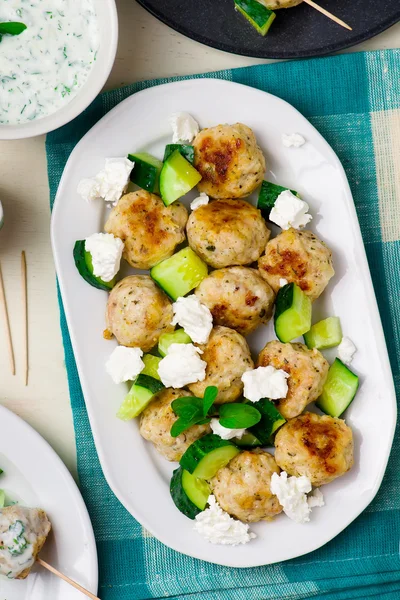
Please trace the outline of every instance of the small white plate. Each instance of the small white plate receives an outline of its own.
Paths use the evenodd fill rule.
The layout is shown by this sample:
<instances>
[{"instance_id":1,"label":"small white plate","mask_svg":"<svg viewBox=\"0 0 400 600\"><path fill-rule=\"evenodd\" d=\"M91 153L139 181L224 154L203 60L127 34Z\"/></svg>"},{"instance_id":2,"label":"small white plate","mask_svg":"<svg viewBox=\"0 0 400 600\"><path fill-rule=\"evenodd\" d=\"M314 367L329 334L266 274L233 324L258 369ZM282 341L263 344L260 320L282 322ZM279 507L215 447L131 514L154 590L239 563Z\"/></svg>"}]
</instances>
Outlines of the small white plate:
<instances>
[{"instance_id":1,"label":"small white plate","mask_svg":"<svg viewBox=\"0 0 400 600\"><path fill-rule=\"evenodd\" d=\"M78 489L71 475L59 457L45 440L25 422L9 410L0 406L1 435L0 440L0 467L5 471L0 477L0 488L5 490L7 501L17 501L20 505L43 508L46 512L52 524L52 530L40 555L41 558L74 580L93 593L97 593L98 577L98 570L96 546L88 512ZM8 580L0 576L0 598L10 600L83 600L83 594L38 565L36 565L26 580Z\"/></svg>"},{"instance_id":2,"label":"small white plate","mask_svg":"<svg viewBox=\"0 0 400 600\"><path fill-rule=\"evenodd\" d=\"M106 115L81 141L70 156L60 184L52 217L52 245L70 333L95 442L107 481L124 506L151 532L164 543L178 551L204 560L235 567L250 567L289 559L317 549L334 537L358 516L373 499L381 483L391 447L396 420L396 402L385 342L353 200L343 168L333 150L308 121L290 105L276 97L246 86L210 79L199 79L154 87L131 96ZM361 378L360 391L345 416L355 435L355 467L346 475L323 488L327 506L313 511L311 523L299 526L282 514L271 523L262 523L252 526L258 537L249 544L239 547L212 546L193 531L193 523L176 509L169 495L169 481L174 465L163 460L139 435L137 422L124 423L114 416L126 392L125 385L115 386L103 367L115 344L102 338L107 294L88 285L77 272L72 253L74 242L102 229L106 215L103 203L86 204L75 192L80 179L94 175L103 167L105 158L123 156L129 152L143 150L162 158L165 145L172 140L167 118L176 111L188 111L205 127L240 121L253 128L267 159L267 179L297 190L310 205L310 212L314 217L310 227L332 248L336 274L323 295L314 305L314 320L331 315L340 316L345 335L353 339L359 349L352 366ZM254 355L271 339L275 339L273 326L258 329L249 341ZM301 149L286 148L282 145L281 134L300 132L308 141Z\"/></svg>"}]
</instances>

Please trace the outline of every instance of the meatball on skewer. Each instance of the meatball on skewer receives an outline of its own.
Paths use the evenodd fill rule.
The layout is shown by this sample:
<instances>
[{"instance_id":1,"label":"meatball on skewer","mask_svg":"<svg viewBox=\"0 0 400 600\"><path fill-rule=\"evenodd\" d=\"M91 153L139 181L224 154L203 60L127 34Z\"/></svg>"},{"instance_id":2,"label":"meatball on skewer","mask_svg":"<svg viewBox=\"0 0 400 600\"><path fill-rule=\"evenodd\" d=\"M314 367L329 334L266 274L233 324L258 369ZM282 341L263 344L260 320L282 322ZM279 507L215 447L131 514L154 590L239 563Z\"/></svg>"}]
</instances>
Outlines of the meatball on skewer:
<instances>
[{"instance_id":1,"label":"meatball on skewer","mask_svg":"<svg viewBox=\"0 0 400 600\"><path fill-rule=\"evenodd\" d=\"M156 345L161 334L167 332L171 332L174 328L171 324L173 317L173 311L171 302L167 296L154 282L149 275L134 275L122 279L112 290L109 296L106 311L106 338L113 334L121 345L129 347L139 347L144 351L148 351Z\"/></svg>"},{"instance_id":2,"label":"meatball on skewer","mask_svg":"<svg viewBox=\"0 0 400 600\"><path fill-rule=\"evenodd\" d=\"M258 265L260 273L276 293L280 290L280 278L296 284L313 300L320 296L334 274L331 251L315 234L308 230L301 231L291 228L284 231L268 242L265 251L265 255L260 258Z\"/></svg>"},{"instance_id":3,"label":"meatball on skewer","mask_svg":"<svg viewBox=\"0 0 400 600\"><path fill-rule=\"evenodd\" d=\"M316 400L320 396L328 374L329 364L317 349L310 350L302 343L284 343L277 341L270 341L264 348L258 357L257 366L272 366L276 369L281 369L289 374L287 396L279 401L276 406L279 411L287 420L300 415L307 405Z\"/></svg>"},{"instance_id":4,"label":"meatball on skewer","mask_svg":"<svg viewBox=\"0 0 400 600\"><path fill-rule=\"evenodd\" d=\"M186 208L178 202L166 207L160 197L143 190L125 195L120 199L116 207L112 209L104 228L107 233L111 233L125 243L123 256L132 267L139 269L149 269L161 261L172 256L177 245L184 241L185 237L184 229L187 221L188 215Z\"/></svg>"},{"instance_id":5,"label":"meatball on skewer","mask_svg":"<svg viewBox=\"0 0 400 600\"><path fill-rule=\"evenodd\" d=\"M251 194L262 182L266 167L265 159L252 130L245 125L238 123L234 125L219 125L215 127L202 130L196 137L193 143L195 152L194 165L202 176L202 180L198 185L199 191L205 193L213 198L242 198Z\"/></svg>"},{"instance_id":6,"label":"meatball on skewer","mask_svg":"<svg viewBox=\"0 0 400 600\"><path fill-rule=\"evenodd\" d=\"M247 265L258 260L264 250L270 236L270 232L259 210L244 200L226 199L228 200L216 200L193 211L188 219L187 228L187 233L189 244L194 251L207 263L215 268L220 268L237 265Z\"/></svg>"},{"instance_id":7,"label":"meatball on skewer","mask_svg":"<svg viewBox=\"0 0 400 600\"><path fill-rule=\"evenodd\" d=\"M281 512L282 508L276 496L271 493L270 484L272 474L281 472L273 456L267 452L259 449L249 451L243 451L230 461L227 466L219 470L210 483L213 493L222 509L243 522L248 523L264 520L268 521Z\"/></svg>"},{"instance_id":8,"label":"meatball on skewer","mask_svg":"<svg viewBox=\"0 0 400 600\"><path fill-rule=\"evenodd\" d=\"M325 415L322 416L308 412L291 420L278 430L275 440L275 459L279 467L291 475L297 476L306 475L314 486L319 486L329 483L349 471L353 465L353 439L352 430L345 424L344 420Z\"/></svg>"},{"instance_id":9,"label":"meatball on skewer","mask_svg":"<svg viewBox=\"0 0 400 600\"><path fill-rule=\"evenodd\" d=\"M46 540L51 528L51 524L47 517L46 513L41 509L21 507L22 506L14 505L0 509L0 574L6 576L10 579L24 579L28 576L33 565Z\"/></svg>"},{"instance_id":10,"label":"meatball on skewer","mask_svg":"<svg viewBox=\"0 0 400 600\"><path fill-rule=\"evenodd\" d=\"M172 388L166 388L158 393L142 413L140 419L140 433L143 438L153 443L157 451L169 461L179 461L183 454L192 443L204 435L211 432L211 428L208 424L200 425L194 425L175 438L170 435L171 428L178 418L173 411L170 404L177 398L192 395L185 390L176 390Z\"/></svg>"},{"instance_id":11,"label":"meatball on skewer","mask_svg":"<svg viewBox=\"0 0 400 600\"><path fill-rule=\"evenodd\" d=\"M241 378L244 372L252 369L254 365L251 356L249 347L245 339L237 331L221 326L216 326L211 332L208 342L204 345L198 345L203 352L201 359L207 363L205 380L187 385L191 392L198 397L203 397L207 386L216 386L218 389L218 395L214 403L219 404L233 402L239 398L243 390L243 385Z\"/></svg>"},{"instance_id":12,"label":"meatball on skewer","mask_svg":"<svg viewBox=\"0 0 400 600\"><path fill-rule=\"evenodd\" d=\"M275 296L271 288L260 275L257 270L238 266L215 270L202 281L195 292L200 302L208 307L212 314L215 324L229 327L236 330L243 335L247 335L256 329L260 324L265 323L271 318Z\"/></svg>"}]
</instances>

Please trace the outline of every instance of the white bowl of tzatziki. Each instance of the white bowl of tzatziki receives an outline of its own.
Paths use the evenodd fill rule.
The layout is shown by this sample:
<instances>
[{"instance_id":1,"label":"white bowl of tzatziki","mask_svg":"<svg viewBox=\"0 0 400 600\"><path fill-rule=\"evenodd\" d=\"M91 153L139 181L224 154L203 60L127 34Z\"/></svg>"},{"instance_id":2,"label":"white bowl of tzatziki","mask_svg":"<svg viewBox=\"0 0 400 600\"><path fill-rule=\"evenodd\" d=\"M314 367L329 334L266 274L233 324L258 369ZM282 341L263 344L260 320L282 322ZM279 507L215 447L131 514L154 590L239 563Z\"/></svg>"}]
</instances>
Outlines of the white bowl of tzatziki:
<instances>
[{"instance_id":1,"label":"white bowl of tzatziki","mask_svg":"<svg viewBox=\"0 0 400 600\"><path fill-rule=\"evenodd\" d=\"M25 138L49 132L67 123L81 113L94 100L106 81L114 63L118 37L118 25L115 0L28 0L0 0L0 23L23 23L27 28L17 35L7 34L0 35L0 139L10 139Z\"/></svg>"}]
</instances>

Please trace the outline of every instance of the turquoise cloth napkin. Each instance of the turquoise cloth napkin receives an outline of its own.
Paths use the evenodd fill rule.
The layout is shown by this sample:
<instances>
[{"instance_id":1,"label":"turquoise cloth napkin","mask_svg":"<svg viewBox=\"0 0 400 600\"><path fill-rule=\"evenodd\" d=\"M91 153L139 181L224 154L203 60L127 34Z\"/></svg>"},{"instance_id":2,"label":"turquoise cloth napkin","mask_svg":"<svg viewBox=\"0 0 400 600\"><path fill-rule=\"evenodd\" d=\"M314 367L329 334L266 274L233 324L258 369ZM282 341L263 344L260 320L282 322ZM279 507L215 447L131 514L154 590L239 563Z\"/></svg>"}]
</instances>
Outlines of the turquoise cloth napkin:
<instances>
[{"instance_id":1,"label":"turquoise cloth napkin","mask_svg":"<svg viewBox=\"0 0 400 600\"><path fill-rule=\"evenodd\" d=\"M400 528L400 447L397 434L383 484L375 500L357 520L330 543L309 555L271 566L242 570L217 566L186 557L167 548L147 533L119 503L106 483L96 453L60 298L61 323L75 429L81 490L90 513L97 541L100 574L99 595L102 600L136 600L168 597L183 600L212 600L315 599L344 600L350 598L400 599L400 565L399 550ZM385 331L396 387L399 388L400 340L400 50L345 55L308 61L290 62L224 71L198 76L226 79L270 92L290 102L306 116L334 148L346 169L356 205ZM75 144L103 115L126 97L142 89L176 79L163 79L139 83L103 94L97 98L84 114L47 137L48 171L52 205L64 166Z\"/></svg>"}]
</instances>

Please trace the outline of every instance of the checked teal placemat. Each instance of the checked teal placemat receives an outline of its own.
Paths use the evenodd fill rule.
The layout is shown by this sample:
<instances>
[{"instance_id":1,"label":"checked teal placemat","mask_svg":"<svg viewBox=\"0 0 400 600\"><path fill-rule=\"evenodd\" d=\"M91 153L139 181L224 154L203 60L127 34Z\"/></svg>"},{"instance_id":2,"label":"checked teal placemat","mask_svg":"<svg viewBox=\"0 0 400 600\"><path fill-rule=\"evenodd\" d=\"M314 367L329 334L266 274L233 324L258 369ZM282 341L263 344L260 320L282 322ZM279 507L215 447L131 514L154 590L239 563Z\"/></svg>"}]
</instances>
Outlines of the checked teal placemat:
<instances>
[{"instance_id":1,"label":"checked teal placemat","mask_svg":"<svg viewBox=\"0 0 400 600\"><path fill-rule=\"evenodd\" d=\"M241 570L221 567L188 558L168 549L147 533L122 507L108 487L99 464L87 416L61 301L61 323L75 428L81 489L91 516L98 546L100 575L99 594L102 600L136 600L165 597L195 600L326 599L371 598L400 599L400 444L396 436L389 464L380 492L365 512L337 538L316 552L285 563L260 568ZM385 331L396 387L399 388L400 364L400 50L345 55L308 61L281 63L219 72L202 76L227 79L270 92L290 102L308 118L335 149L346 170L354 196ZM68 125L47 136L48 170L52 204L65 163L75 144L102 116L124 98L142 89L172 80L144 82L106 93L97 98L84 114Z\"/></svg>"}]
</instances>

